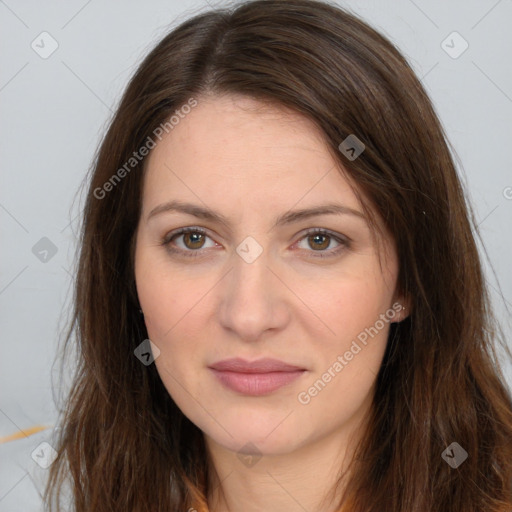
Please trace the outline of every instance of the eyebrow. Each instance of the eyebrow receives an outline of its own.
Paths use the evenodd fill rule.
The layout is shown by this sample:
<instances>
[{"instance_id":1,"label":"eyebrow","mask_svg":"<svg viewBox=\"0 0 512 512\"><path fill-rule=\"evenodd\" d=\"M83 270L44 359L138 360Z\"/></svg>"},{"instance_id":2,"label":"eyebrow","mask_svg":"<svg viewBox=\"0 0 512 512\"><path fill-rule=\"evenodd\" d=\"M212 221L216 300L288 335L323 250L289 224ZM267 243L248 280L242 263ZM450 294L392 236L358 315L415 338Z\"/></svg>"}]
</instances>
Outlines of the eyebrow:
<instances>
[{"instance_id":1,"label":"eyebrow","mask_svg":"<svg viewBox=\"0 0 512 512\"><path fill-rule=\"evenodd\" d=\"M350 215L358 217L366 221L366 217L363 213L359 211L340 204L329 203L304 209L289 211L277 217L272 229L279 226L288 225L312 217L322 215ZM191 215L206 220L219 223L229 228L230 224L229 220L225 216L206 207L176 200L173 200L156 206L147 216L146 222L156 215L166 212L179 212Z\"/></svg>"}]
</instances>

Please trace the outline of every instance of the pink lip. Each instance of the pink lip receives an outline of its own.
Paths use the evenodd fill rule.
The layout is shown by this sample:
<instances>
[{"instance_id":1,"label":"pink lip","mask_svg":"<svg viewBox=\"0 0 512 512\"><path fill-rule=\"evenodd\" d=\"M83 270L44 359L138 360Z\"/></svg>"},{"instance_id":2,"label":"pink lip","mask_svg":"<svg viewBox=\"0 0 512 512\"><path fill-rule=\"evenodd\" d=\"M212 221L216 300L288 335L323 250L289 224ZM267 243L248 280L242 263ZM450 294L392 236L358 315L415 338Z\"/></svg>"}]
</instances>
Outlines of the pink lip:
<instances>
[{"instance_id":1,"label":"pink lip","mask_svg":"<svg viewBox=\"0 0 512 512\"><path fill-rule=\"evenodd\" d=\"M222 384L233 390L244 394L256 396L266 394L276 390L291 382L302 375L306 370L303 368L288 364L278 360L268 358L264 358L253 362L249 362L239 358L235 358L218 362L209 367Z\"/></svg>"},{"instance_id":2,"label":"pink lip","mask_svg":"<svg viewBox=\"0 0 512 512\"><path fill-rule=\"evenodd\" d=\"M210 368L221 371L225 371L249 373L289 372L301 370L305 369L299 367L282 362L282 361L270 358L264 358L251 362L245 360L240 358L232 358L215 363L210 366Z\"/></svg>"}]
</instances>

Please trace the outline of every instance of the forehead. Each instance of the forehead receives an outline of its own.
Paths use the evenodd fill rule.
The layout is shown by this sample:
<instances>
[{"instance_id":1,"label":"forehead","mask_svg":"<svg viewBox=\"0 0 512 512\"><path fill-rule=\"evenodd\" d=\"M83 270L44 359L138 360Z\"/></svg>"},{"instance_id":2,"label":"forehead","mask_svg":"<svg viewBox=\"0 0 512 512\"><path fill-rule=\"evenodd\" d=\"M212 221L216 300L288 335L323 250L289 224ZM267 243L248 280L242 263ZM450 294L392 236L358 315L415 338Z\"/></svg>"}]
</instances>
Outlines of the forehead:
<instances>
[{"instance_id":1,"label":"forehead","mask_svg":"<svg viewBox=\"0 0 512 512\"><path fill-rule=\"evenodd\" d=\"M175 198L199 199L213 207L232 205L237 208L251 206L259 208L277 205L290 208L298 202L310 203L331 200L343 201L347 207L357 208L359 203L350 186L349 180L340 164L331 154L321 131L314 122L298 113L280 106L268 104L248 97L230 95L219 97L200 97L196 106L179 120L151 152L146 163L144 193L145 211L159 202Z\"/></svg>"}]
</instances>

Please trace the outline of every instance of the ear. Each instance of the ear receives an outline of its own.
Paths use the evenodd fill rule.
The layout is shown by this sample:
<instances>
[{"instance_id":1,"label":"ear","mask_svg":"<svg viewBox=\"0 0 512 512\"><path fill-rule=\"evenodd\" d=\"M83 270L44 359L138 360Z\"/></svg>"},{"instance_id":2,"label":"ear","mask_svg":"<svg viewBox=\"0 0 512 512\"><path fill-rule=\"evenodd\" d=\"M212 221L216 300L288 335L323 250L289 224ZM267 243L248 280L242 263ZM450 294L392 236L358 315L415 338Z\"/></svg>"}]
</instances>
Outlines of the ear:
<instances>
[{"instance_id":1,"label":"ear","mask_svg":"<svg viewBox=\"0 0 512 512\"><path fill-rule=\"evenodd\" d=\"M393 297L392 308L396 313L395 317L393 318L392 323L398 323L406 319L411 314L412 310L412 301L410 295L406 295L402 293L396 292Z\"/></svg>"}]
</instances>

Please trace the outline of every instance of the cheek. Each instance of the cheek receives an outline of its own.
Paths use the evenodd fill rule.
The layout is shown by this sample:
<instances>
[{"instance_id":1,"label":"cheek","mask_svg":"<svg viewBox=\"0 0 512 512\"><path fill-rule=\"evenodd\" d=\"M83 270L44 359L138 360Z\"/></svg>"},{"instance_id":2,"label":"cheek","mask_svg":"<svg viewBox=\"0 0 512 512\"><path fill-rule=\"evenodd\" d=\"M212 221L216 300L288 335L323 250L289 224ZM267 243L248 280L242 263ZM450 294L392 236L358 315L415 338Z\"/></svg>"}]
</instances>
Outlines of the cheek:
<instances>
[{"instance_id":1,"label":"cheek","mask_svg":"<svg viewBox=\"0 0 512 512\"><path fill-rule=\"evenodd\" d=\"M171 270L169 265L165 258L165 251L155 256L154 248L139 247L136 252L135 274L137 293L144 315L144 319L149 335L153 337L155 342L171 338L176 326L179 326L180 319L186 320L186 315L194 306L197 302L198 288L202 286L198 280L194 283L184 275Z\"/></svg>"},{"instance_id":2,"label":"cheek","mask_svg":"<svg viewBox=\"0 0 512 512\"><path fill-rule=\"evenodd\" d=\"M189 370L193 367L198 367L201 363L198 358L201 352L197 346L200 336L195 334L196 324L194 317L198 309L197 287L187 286L187 280L182 277L177 277L175 271L171 276L167 269L153 258L150 265L146 265L142 254L135 269L137 285L137 290L149 339L159 348L160 354L155 360L155 365L162 381L169 394L180 407L187 407L187 392L183 389L192 389L193 385L189 380L194 373Z\"/></svg>"},{"instance_id":3,"label":"cheek","mask_svg":"<svg viewBox=\"0 0 512 512\"><path fill-rule=\"evenodd\" d=\"M201 310L196 293L188 291L188 293L177 291L180 287L178 282L160 279L151 286L151 281L147 281L140 288L139 300L144 313L144 321L150 338L161 350L175 353L176 350L181 351L185 348L194 349L192 342L196 337L194 332L198 329L197 324L194 320ZM178 338L183 337L185 330L188 343L184 344L174 343Z\"/></svg>"},{"instance_id":4,"label":"cheek","mask_svg":"<svg viewBox=\"0 0 512 512\"><path fill-rule=\"evenodd\" d=\"M168 262L149 248L146 253L143 247L136 260L135 271L137 291L149 339L158 347L161 355L154 361L165 387L177 401L183 392L182 384L191 389L195 385L191 380L196 373L189 369L203 367L204 343L204 317L208 303L208 290L212 288L211 277L198 277L171 269Z\"/></svg>"},{"instance_id":5,"label":"cheek","mask_svg":"<svg viewBox=\"0 0 512 512\"><path fill-rule=\"evenodd\" d=\"M314 377L311 381L311 396L306 388L306 399L322 395L313 400L320 409L327 403L336 404L336 414L355 410L370 391L380 368L387 344L390 322L381 319L391 307L393 288L388 286L390 282L372 272L347 275L330 283L322 292L316 287L310 289L309 298L315 303L310 307L316 311L324 324L328 327L329 331L322 327L322 336L310 336L314 343L317 360Z\"/></svg>"},{"instance_id":6,"label":"cheek","mask_svg":"<svg viewBox=\"0 0 512 512\"><path fill-rule=\"evenodd\" d=\"M318 315L329 331L326 337L332 345L356 336L366 328L372 326L390 307L393 294L393 289L387 286L381 276L375 276L371 273L363 274L345 275L324 283L324 287L308 285L301 293L307 298L307 303Z\"/></svg>"},{"instance_id":7,"label":"cheek","mask_svg":"<svg viewBox=\"0 0 512 512\"><path fill-rule=\"evenodd\" d=\"M297 398L299 403L311 414L322 418L328 424L347 421L368 399L380 368L387 344L390 322L381 320L381 316L389 310L392 292L380 282L374 279L352 277L351 279L340 280L325 293L315 292L309 295L316 303L321 319L334 333L330 332L327 336L311 336L315 346L316 363L313 374Z\"/></svg>"}]
</instances>

